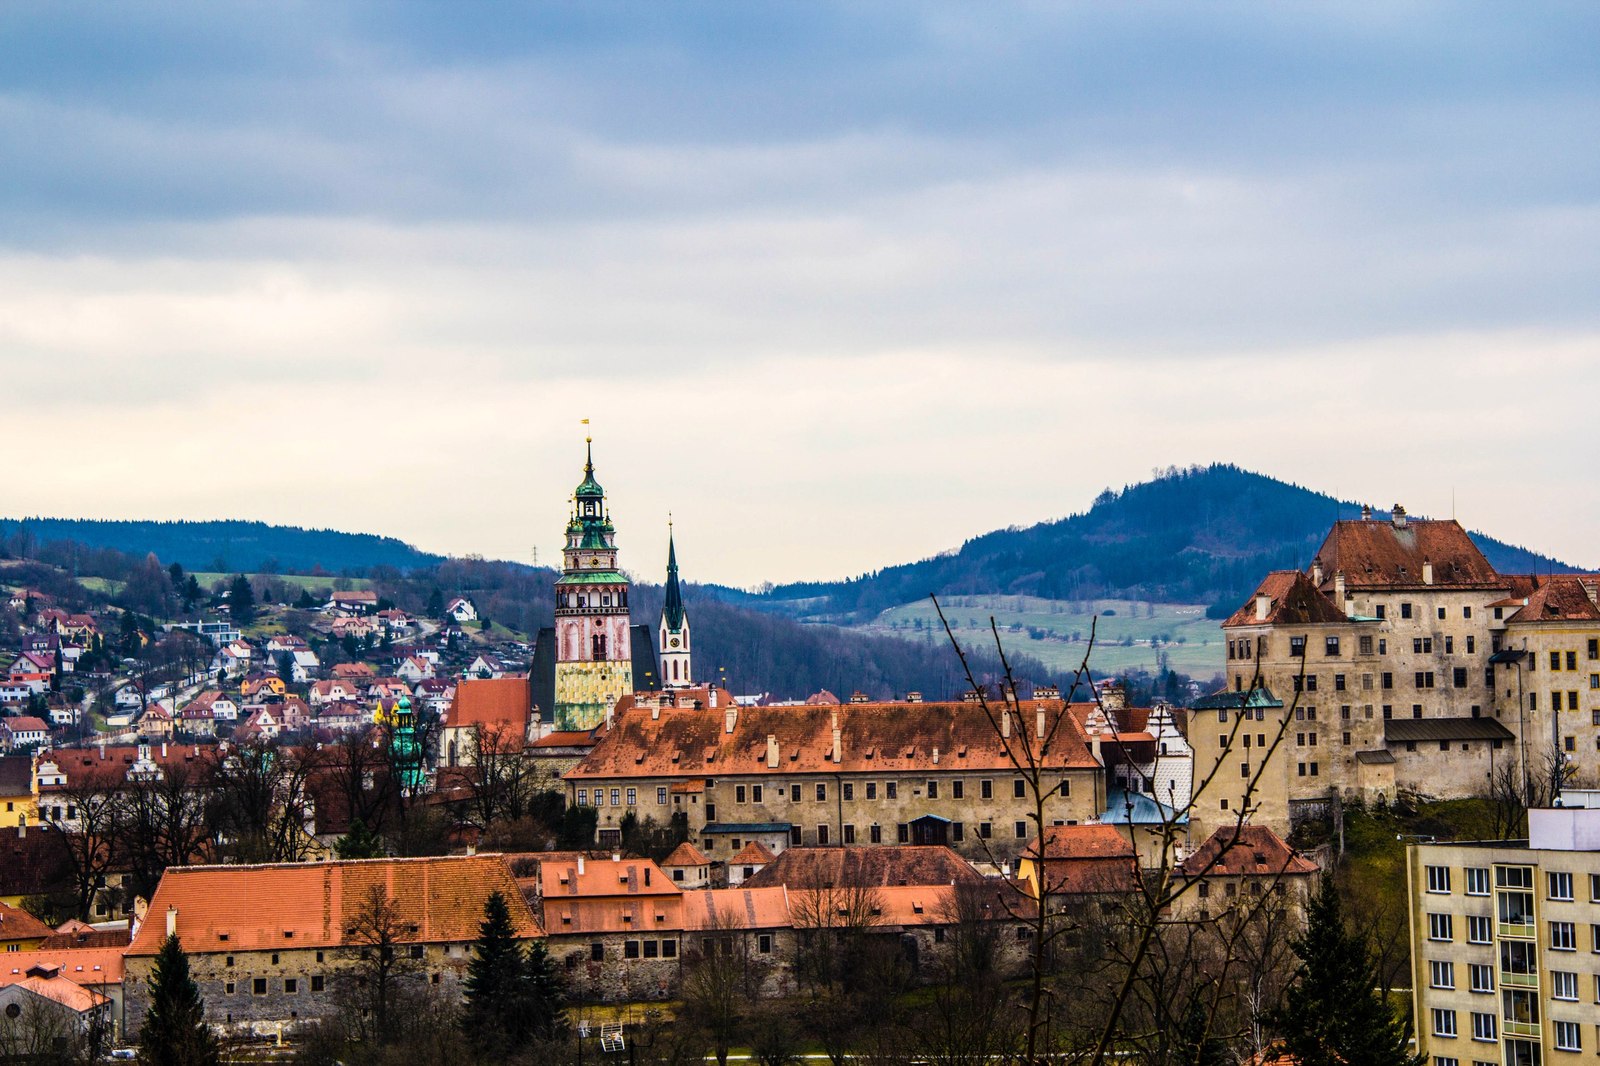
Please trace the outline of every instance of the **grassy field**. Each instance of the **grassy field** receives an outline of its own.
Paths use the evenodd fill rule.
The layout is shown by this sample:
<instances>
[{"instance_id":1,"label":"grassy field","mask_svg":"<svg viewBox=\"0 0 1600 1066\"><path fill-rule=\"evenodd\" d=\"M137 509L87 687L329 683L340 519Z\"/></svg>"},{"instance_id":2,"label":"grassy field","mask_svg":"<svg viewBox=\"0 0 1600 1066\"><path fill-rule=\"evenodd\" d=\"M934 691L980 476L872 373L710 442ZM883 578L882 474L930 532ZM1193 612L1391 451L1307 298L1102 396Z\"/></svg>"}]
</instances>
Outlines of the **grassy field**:
<instances>
[{"instance_id":1,"label":"grassy field","mask_svg":"<svg viewBox=\"0 0 1600 1066\"><path fill-rule=\"evenodd\" d=\"M100 577L80 577L78 581L80 585L89 590L114 596L121 592L126 582Z\"/></svg>"},{"instance_id":2,"label":"grassy field","mask_svg":"<svg viewBox=\"0 0 1600 1066\"><path fill-rule=\"evenodd\" d=\"M270 578L281 582L287 586L315 591L334 588L336 582L342 582L344 588L350 590L364 590L370 588L372 583L369 579L359 578L336 578L331 576L281 575L267 575L251 574L251 578ZM230 573L194 572L193 575L202 587L209 590L214 584L221 582L225 584L231 581L234 575Z\"/></svg>"},{"instance_id":3,"label":"grassy field","mask_svg":"<svg viewBox=\"0 0 1600 1066\"><path fill-rule=\"evenodd\" d=\"M1020 596L954 596L941 600L956 636L964 645L993 644L988 628L991 615L999 626L1007 652L1029 655L1060 669L1076 668L1087 650L1091 625L1095 626L1095 649L1091 665L1100 673L1143 668L1154 672L1163 653L1171 668L1206 680L1223 670L1224 650L1219 622L1206 619L1201 605L1153 604L1120 600L1062 601ZM924 601L887 610L860 630L914 640L941 642L946 640L932 604Z\"/></svg>"}]
</instances>

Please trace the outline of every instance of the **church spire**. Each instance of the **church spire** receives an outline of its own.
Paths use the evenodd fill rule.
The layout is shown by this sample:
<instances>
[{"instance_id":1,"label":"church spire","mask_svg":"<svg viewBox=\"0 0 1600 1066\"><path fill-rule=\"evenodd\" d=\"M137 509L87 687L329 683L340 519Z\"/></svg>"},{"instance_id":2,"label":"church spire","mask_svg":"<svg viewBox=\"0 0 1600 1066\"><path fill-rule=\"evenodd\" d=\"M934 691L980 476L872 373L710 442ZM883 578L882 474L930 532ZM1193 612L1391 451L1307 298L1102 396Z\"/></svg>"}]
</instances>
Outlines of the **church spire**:
<instances>
[{"instance_id":1,"label":"church spire","mask_svg":"<svg viewBox=\"0 0 1600 1066\"><path fill-rule=\"evenodd\" d=\"M675 543L672 531L672 525L669 518L669 553L663 612L664 621L669 630L676 631L683 629L684 610L679 581L678 565L675 554Z\"/></svg>"},{"instance_id":2,"label":"church spire","mask_svg":"<svg viewBox=\"0 0 1600 1066\"><path fill-rule=\"evenodd\" d=\"M687 688L692 684L691 638L689 621L683 603L671 521L669 515L669 555L663 608L659 625L659 662L663 689Z\"/></svg>"}]
</instances>

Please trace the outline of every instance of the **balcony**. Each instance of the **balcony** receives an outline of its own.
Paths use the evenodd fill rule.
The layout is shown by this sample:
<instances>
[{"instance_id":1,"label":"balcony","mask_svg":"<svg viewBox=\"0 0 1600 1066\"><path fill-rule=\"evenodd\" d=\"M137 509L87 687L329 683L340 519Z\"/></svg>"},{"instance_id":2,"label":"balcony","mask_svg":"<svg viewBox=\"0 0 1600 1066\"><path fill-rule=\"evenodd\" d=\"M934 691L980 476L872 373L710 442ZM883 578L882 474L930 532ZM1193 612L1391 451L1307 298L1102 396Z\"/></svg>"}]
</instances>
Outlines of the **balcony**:
<instances>
[{"instance_id":1,"label":"balcony","mask_svg":"<svg viewBox=\"0 0 1600 1066\"><path fill-rule=\"evenodd\" d=\"M1534 989L1538 988L1538 978L1536 974L1515 973L1500 971L1500 981L1502 986Z\"/></svg>"},{"instance_id":2,"label":"balcony","mask_svg":"<svg viewBox=\"0 0 1600 1066\"><path fill-rule=\"evenodd\" d=\"M1502 1020L1502 1031L1505 1036L1524 1037L1538 1039L1542 1036L1540 1024L1536 1023L1523 1022L1508 1020Z\"/></svg>"},{"instance_id":3,"label":"balcony","mask_svg":"<svg viewBox=\"0 0 1600 1066\"><path fill-rule=\"evenodd\" d=\"M1536 938L1536 926L1531 923L1516 923L1496 922L1497 935L1501 938L1524 939L1532 940Z\"/></svg>"}]
</instances>

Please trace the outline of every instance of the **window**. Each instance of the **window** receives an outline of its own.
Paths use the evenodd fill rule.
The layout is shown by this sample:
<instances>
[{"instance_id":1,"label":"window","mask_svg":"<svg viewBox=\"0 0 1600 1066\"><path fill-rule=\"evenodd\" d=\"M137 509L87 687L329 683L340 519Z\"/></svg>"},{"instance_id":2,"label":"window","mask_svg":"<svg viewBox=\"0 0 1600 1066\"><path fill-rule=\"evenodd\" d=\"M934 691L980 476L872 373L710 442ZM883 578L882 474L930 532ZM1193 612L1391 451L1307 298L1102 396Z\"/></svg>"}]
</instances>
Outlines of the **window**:
<instances>
[{"instance_id":1,"label":"window","mask_svg":"<svg viewBox=\"0 0 1600 1066\"><path fill-rule=\"evenodd\" d=\"M817 826L817 842L819 846L826 846L829 842L829 825L822 824Z\"/></svg>"},{"instance_id":2,"label":"window","mask_svg":"<svg viewBox=\"0 0 1600 1066\"><path fill-rule=\"evenodd\" d=\"M1340 638L1337 636L1329 636L1325 638L1325 655L1332 657L1336 657L1340 655Z\"/></svg>"},{"instance_id":3,"label":"window","mask_svg":"<svg viewBox=\"0 0 1600 1066\"><path fill-rule=\"evenodd\" d=\"M1381 685L1383 689L1392 689L1394 686L1392 672L1382 672Z\"/></svg>"},{"instance_id":4,"label":"window","mask_svg":"<svg viewBox=\"0 0 1600 1066\"><path fill-rule=\"evenodd\" d=\"M592 942L590 946L591 956L591 961L603 961L605 956L605 951L603 942Z\"/></svg>"},{"instance_id":5,"label":"window","mask_svg":"<svg viewBox=\"0 0 1600 1066\"><path fill-rule=\"evenodd\" d=\"M899 823L897 826L897 842L903 844L909 843L909 826L905 823Z\"/></svg>"},{"instance_id":6,"label":"window","mask_svg":"<svg viewBox=\"0 0 1600 1066\"><path fill-rule=\"evenodd\" d=\"M1429 939L1435 941L1451 941L1453 937L1453 931L1452 916L1447 913L1428 913Z\"/></svg>"},{"instance_id":7,"label":"window","mask_svg":"<svg viewBox=\"0 0 1600 1066\"><path fill-rule=\"evenodd\" d=\"M668 803L668 788L665 786L659 786L657 789L657 804L664 805Z\"/></svg>"},{"instance_id":8,"label":"window","mask_svg":"<svg viewBox=\"0 0 1600 1066\"><path fill-rule=\"evenodd\" d=\"M1561 668L1561 653L1558 651L1551 651L1549 654L1549 668L1553 671L1559 671Z\"/></svg>"},{"instance_id":9,"label":"window","mask_svg":"<svg viewBox=\"0 0 1600 1066\"><path fill-rule=\"evenodd\" d=\"M1457 1036L1456 1019L1456 1012L1452 1010L1436 1008L1432 1009L1433 1035L1443 1037L1453 1037Z\"/></svg>"},{"instance_id":10,"label":"window","mask_svg":"<svg viewBox=\"0 0 1600 1066\"><path fill-rule=\"evenodd\" d=\"M991 779L980 779L980 797L983 799L991 799L993 791L992 787L993 783Z\"/></svg>"},{"instance_id":11,"label":"window","mask_svg":"<svg viewBox=\"0 0 1600 1066\"><path fill-rule=\"evenodd\" d=\"M845 824L842 828L843 843L847 845L852 845L856 843L856 837L855 826L852 824Z\"/></svg>"},{"instance_id":12,"label":"window","mask_svg":"<svg viewBox=\"0 0 1600 1066\"><path fill-rule=\"evenodd\" d=\"M1289 641L1291 657L1299 657L1303 658L1305 654L1306 640L1305 636L1291 636Z\"/></svg>"},{"instance_id":13,"label":"window","mask_svg":"<svg viewBox=\"0 0 1600 1066\"><path fill-rule=\"evenodd\" d=\"M267 995L267 980L264 978L255 978L252 982L252 993L255 995Z\"/></svg>"},{"instance_id":14,"label":"window","mask_svg":"<svg viewBox=\"0 0 1600 1066\"><path fill-rule=\"evenodd\" d=\"M659 952L660 942L655 940L645 940L643 943L643 957L649 959L659 957Z\"/></svg>"},{"instance_id":15,"label":"window","mask_svg":"<svg viewBox=\"0 0 1600 1066\"><path fill-rule=\"evenodd\" d=\"M897 782L893 781L885 782L885 795L887 799L897 799Z\"/></svg>"},{"instance_id":16,"label":"window","mask_svg":"<svg viewBox=\"0 0 1600 1066\"><path fill-rule=\"evenodd\" d=\"M1026 793L1024 780L1020 778L1013 781L1013 794L1014 798L1025 798Z\"/></svg>"},{"instance_id":17,"label":"window","mask_svg":"<svg viewBox=\"0 0 1600 1066\"><path fill-rule=\"evenodd\" d=\"M235 992L235 984L232 982L226 982L224 986L225 993L230 995Z\"/></svg>"},{"instance_id":18,"label":"window","mask_svg":"<svg viewBox=\"0 0 1600 1066\"><path fill-rule=\"evenodd\" d=\"M1498 1038L1496 1017L1493 1013L1482 1012L1471 1012L1473 1039L1481 1041L1494 1041Z\"/></svg>"},{"instance_id":19,"label":"window","mask_svg":"<svg viewBox=\"0 0 1600 1066\"><path fill-rule=\"evenodd\" d=\"M880 825L875 824L869 827L869 839L872 844L882 844L882 833Z\"/></svg>"},{"instance_id":20,"label":"window","mask_svg":"<svg viewBox=\"0 0 1600 1066\"><path fill-rule=\"evenodd\" d=\"M1335 691L1346 691L1346 675L1342 673L1338 673L1334 675Z\"/></svg>"},{"instance_id":21,"label":"window","mask_svg":"<svg viewBox=\"0 0 1600 1066\"><path fill-rule=\"evenodd\" d=\"M1358 646L1360 655L1371 655L1373 652L1373 638L1369 635L1364 635L1359 637Z\"/></svg>"},{"instance_id":22,"label":"window","mask_svg":"<svg viewBox=\"0 0 1600 1066\"><path fill-rule=\"evenodd\" d=\"M1420 671L1415 673L1415 687L1421 689L1431 689L1435 687L1435 675L1433 671Z\"/></svg>"},{"instance_id":23,"label":"window","mask_svg":"<svg viewBox=\"0 0 1600 1066\"><path fill-rule=\"evenodd\" d=\"M1426 867L1427 891L1431 893L1449 893L1451 889L1450 869L1447 867L1430 865Z\"/></svg>"},{"instance_id":24,"label":"window","mask_svg":"<svg viewBox=\"0 0 1600 1066\"><path fill-rule=\"evenodd\" d=\"M620 788L612 788L610 791L610 801L612 806L620 806Z\"/></svg>"},{"instance_id":25,"label":"window","mask_svg":"<svg viewBox=\"0 0 1600 1066\"><path fill-rule=\"evenodd\" d=\"M1550 933L1549 944L1550 950L1571 951L1576 951L1575 928L1573 922L1550 921L1549 926Z\"/></svg>"},{"instance_id":26,"label":"window","mask_svg":"<svg viewBox=\"0 0 1600 1066\"><path fill-rule=\"evenodd\" d=\"M825 802L827 798L827 787L825 783L818 783L815 787L815 796L817 802Z\"/></svg>"},{"instance_id":27,"label":"window","mask_svg":"<svg viewBox=\"0 0 1600 1066\"><path fill-rule=\"evenodd\" d=\"M937 799L939 794L939 782L936 780L928 780L926 786L928 799Z\"/></svg>"},{"instance_id":28,"label":"window","mask_svg":"<svg viewBox=\"0 0 1600 1066\"><path fill-rule=\"evenodd\" d=\"M1455 984L1453 963L1448 961L1435 961L1429 961L1430 973L1430 986L1439 989L1455 989Z\"/></svg>"},{"instance_id":29,"label":"window","mask_svg":"<svg viewBox=\"0 0 1600 1066\"><path fill-rule=\"evenodd\" d=\"M298 994L298 980L294 978L286 978L284 982L284 990L285 994Z\"/></svg>"},{"instance_id":30,"label":"window","mask_svg":"<svg viewBox=\"0 0 1600 1066\"><path fill-rule=\"evenodd\" d=\"M640 943L636 940L628 940L624 942L624 959L636 959L640 958Z\"/></svg>"},{"instance_id":31,"label":"window","mask_svg":"<svg viewBox=\"0 0 1600 1066\"><path fill-rule=\"evenodd\" d=\"M1024 820L1019 820L1014 823L1015 835L1017 839L1023 839L1027 837L1027 822Z\"/></svg>"},{"instance_id":32,"label":"window","mask_svg":"<svg viewBox=\"0 0 1600 1066\"><path fill-rule=\"evenodd\" d=\"M1414 638L1413 643L1413 651L1417 654L1431 654L1432 650L1432 642L1431 638Z\"/></svg>"},{"instance_id":33,"label":"window","mask_svg":"<svg viewBox=\"0 0 1600 1066\"><path fill-rule=\"evenodd\" d=\"M1578 975L1574 972L1555 970L1551 970L1552 998L1561 1000L1574 1001L1578 1000Z\"/></svg>"},{"instance_id":34,"label":"window","mask_svg":"<svg viewBox=\"0 0 1600 1066\"><path fill-rule=\"evenodd\" d=\"M1600 639L1590 638L1587 642L1587 658L1591 660L1600 659Z\"/></svg>"},{"instance_id":35,"label":"window","mask_svg":"<svg viewBox=\"0 0 1600 1066\"><path fill-rule=\"evenodd\" d=\"M626 788L626 801L628 806L635 806L637 803L637 790L633 787Z\"/></svg>"},{"instance_id":36,"label":"window","mask_svg":"<svg viewBox=\"0 0 1600 1066\"><path fill-rule=\"evenodd\" d=\"M875 800L877 797L877 783L867 783L865 787L865 795L867 800Z\"/></svg>"},{"instance_id":37,"label":"window","mask_svg":"<svg viewBox=\"0 0 1600 1066\"><path fill-rule=\"evenodd\" d=\"M410 945L409 952L410 959L420 959L424 958L424 946L420 944Z\"/></svg>"},{"instance_id":38,"label":"window","mask_svg":"<svg viewBox=\"0 0 1600 1066\"><path fill-rule=\"evenodd\" d=\"M1485 868L1475 868L1469 867L1464 870L1465 878L1465 893L1470 896L1487 896L1489 892L1489 870Z\"/></svg>"},{"instance_id":39,"label":"window","mask_svg":"<svg viewBox=\"0 0 1600 1066\"><path fill-rule=\"evenodd\" d=\"M588 806L588 789L577 789L577 805L582 806Z\"/></svg>"},{"instance_id":40,"label":"window","mask_svg":"<svg viewBox=\"0 0 1600 1066\"><path fill-rule=\"evenodd\" d=\"M1492 937L1492 920L1490 916L1482 916L1468 915L1467 920L1467 942L1473 944L1490 944Z\"/></svg>"},{"instance_id":41,"label":"window","mask_svg":"<svg viewBox=\"0 0 1600 1066\"><path fill-rule=\"evenodd\" d=\"M1382 604L1375 604L1374 609L1375 617L1381 620L1386 619L1386 605Z\"/></svg>"},{"instance_id":42,"label":"window","mask_svg":"<svg viewBox=\"0 0 1600 1066\"><path fill-rule=\"evenodd\" d=\"M751 798L753 803L759 804L763 802L763 786L758 784L751 786Z\"/></svg>"},{"instance_id":43,"label":"window","mask_svg":"<svg viewBox=\"0 0 1600 1066\"><path fill-rule=\"evenodd\" d=\"M1489 964L1470 963L1469 971L1470 990L1475 993L1492 993L1494 989L1493 967Z\"/></svg>"},{"instance_id":44,"label":"window","mask_svg":"<svg viewBox=\"0 0 1600 1066\"><path fill-rule=\"evenodd\" d=\"M310 979L310 990L314 993L325 991L325 977L322 975L313 975Z\"/></svg>"},{"instance_id":45,"label":"window","mask_svg":"<svg viewBox=\"0 0 1600 1066\"><path fill-rule=\"evenodd\" d=\"M1589 893L1591 902L1600 902L1600 874L1589 874Z\"/></svg>"},{"instance_id":46,"label":"window","mask_svg":"<svg viewBox=\"0 0 1600 1066\"><path fill-rule=\"evenodd\" d=\"M1408 619L1412 618L1412 604L1408 602L1403 602L1400 604L1401 616L1402 619Z\"/></svg>"},{"instance_id":47,"label":"window","mask_svg":"<svg viewBox=\"0 0 1600 1066\"><path fill-rule=\"evenodd\" d=\"M959 800L964 798L964 782L958 779L951 782L951 792L952 798Z\"/></svg>"},{"instance_id":48,"label":"window","mask_svg":"<svg viewBox=\"0 0 1600 1066\"><path fill-rule=\"evenodd\" d=\"M992 824L989 822L983 822L979 824L979 837L982 839L990 839L992 835Z\"/></svg>"},{"instance_id":49,"label":"window","mask_svg":"<svg viewBox=\"0 0 1600 1066\"><path fill-rule=\"evenodd\" d=\"M1579 1023L1567 1021L1554 1020L1553 1024L1555 1036L1555 1049L1565 1051L1581 1051L1581 1033Z\"/></svg>"},{"instance_id":50,"label":"window","mask_svg":"<svg viewBox=\"0 0 1600 1066\"><path fill-rule=\"evenodd\" d=\"M1454 653L1454 645L1453 636L1444 636L1444 652L1448 655Z\"/></svg>"},{"instance_id":51,"label":"window","mask_svg":"<svg viewBox=\"0 0 1600 1066\"><path fill-rule=\"evenodd\" d=\"M763 954L771 954L773 943L773 936L769 933L758 934L757 943L758 953Z\"/></svg>"},{"instance_id":52,"label":"window","mask_svg":"<svg viewBox=\"0 0 1600 1066\"><path fill-rule=\"evenodd\" d=\"M1571 901L1573 897L1573 878L1571 872L1548 872L1547 877L1547 898L1560 901Z\"/></svg>"}]
</instances>

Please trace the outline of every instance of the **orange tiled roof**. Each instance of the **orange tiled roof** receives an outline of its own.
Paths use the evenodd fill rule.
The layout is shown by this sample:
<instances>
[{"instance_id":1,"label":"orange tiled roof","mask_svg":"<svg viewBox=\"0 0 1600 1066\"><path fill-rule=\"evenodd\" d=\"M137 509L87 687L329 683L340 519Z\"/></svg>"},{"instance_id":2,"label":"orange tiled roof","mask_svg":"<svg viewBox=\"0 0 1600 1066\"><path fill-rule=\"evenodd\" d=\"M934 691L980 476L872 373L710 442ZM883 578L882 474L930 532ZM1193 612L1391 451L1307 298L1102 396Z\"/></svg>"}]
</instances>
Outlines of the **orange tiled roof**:
<instances>
[{"instance_id":1,"label":"orange tiled roof","mask_svg":"<svg viewBox=\"0 0 1600 1066\"><path fill-rule=\"evenodd\" d=\"M1395 587L1424 587L1424 563L1432 563L1432 585L1460 588L1506 588L1506 582L1494 569L1460 524L1453 520L1409 520L1402 528L1386 520L1342 520L1335 522L1317 554L1323 570L1323 590L1332 590L1335 574L1342 571L1348 588Z\"/></svg>"},{"instance_id":2,"label":"orange tiled roof","mask_svg":"<svg viewBox=\"0 0 1600 1066\"><path fill-rule=\"evenodd\" d=\"M937 749L941 771L1012 770L1002 741L983 712L974 705L962 703L869 703L835 706L792 706L737 709L731 733L725 729L726 711L638 708L616 717L614 727L601 733L596 747L565 777L571 779L646 777L700 777L710 774L776 774L930 770ZM1053 769L1098 767L1076 722L1068 715L1056 737L1049 762ZM1035 706L1060 707L1059 701L1022 701L1020 719L1012 729L1033 729ZM841 734L840 763L832 762L832 724L836 714ZM779 753L777 767L768 768L768 736L775 736Z\"/></svg>"},{"instance_id":3,"label":"orange tiled roof","mask_svg":"<svg viewBox=\"0 0 1600 1066\"><path fill-rule=\"evenodd\" d=\"M683 841L659 864L663 867L708 865L711 861L691 841Z\"/></svg>"},{"instance_id":4,"label":"orange tiled roof","mask_svg":"<svg viewBox=\"0 0 1600 1066\"><path fill-rule=\"evenodd\" d=\"M457 686L446 723L451 728L476 726L506 728L513 738L524 737L532 706L532 683L524 675L490 679L463 679Z\"/></svg>"},{"instance_id":5,"label":"orange tiled roof","mask_svg":"<svg viewBox=\"0 0 1600 1066\"><path fill-rule=\"evenodd\" d=\"M1297 875L1316 873L1318 866L1295 851L1273 831L1264 825L1221 826L1176 868L1185 876L1276 875L1282 873Z\"/></svg>"},{"instance_id":6,"label":"orange tiled roof","mask_svg":"<svg viewBox=\"0 0 1600 1066\"><path fill-rule=\"evenodd\" d=\"M846 846L842 847L790 847L775 858L768 858L766 866L744 883L751 887L787 885L790 889L853 885L872 886L906 886L949 885L953 882L978 883L983 876L948 847L903 845L895 847ZM732 864L739 865L741 860L736 857Z\"/></svg>"},{"instance_id":7,"label":"orange tiled roof","mask_svg":"<svg viewBox=\"0 0 1600 1066\"><path fill-rule=\"evenodd\" d=\"M1115 827L1107 825L1049 826L1043 835L1046 874L1051 892L1063 893L1100 893L1133 891L1138 885L1137 858L1132 846ZM1040 853L1040 838L1034 838L1022 852L1023 858L1036 858Z\"/></svg>"},{"instance_id":8,"label":"orange tiled roof","mask_svg":"<svg viewBox=\"0 0 1600 1066\"><path fill-rule=\"evenodd\" d=\"M13 953L0 954L0 985L15 983L25 978L29 969L38 966L58 967L63 975L81 985L121 984L123 979L124 961L123 948L87 948L41 948Z\"/></svg>"},{"instance_id":9,"label":"orange tiled roof","mask_svg":"<svg viewBox=\"0 0 1600 1066\"><path fill-rule=\"evenodd\" d=\"M360 942L352 937L352 928L374 885L395 900L408 931L404 939L427 942L469 942L477 937L486 898L497 889L506 899L519 937L542 935L502 855L474 856L342 861L324 863L168 868L151 900L149 915L127 952L131 956L155 955L164 939L168 908L176 908L176 930L188 952L247 951L289 947L337 947Z\"/></svg>"},{"instance_id":10,"label":"orange tiled roof","mask_svg":"<svg viewBox=\"0 0 1600 1066\"><path fill-rule=\"evenodd\" d=\"M766 929L787 927L792 924L787 890L782 887L756 888L736 888L704 890L684 893L682 914L684 930L703 931L715 929Z\"/></svg>"},{"instance_id":11,"label":"orange tiled roof","mask_svg":"<svg viewBox=\"0 0 1600 1066\"><path fill-rule=\"evenodd\" d=\"M730 865L763 865L773 862L775 858L774 853L758 840L751 840L746 843L739 852L730 861Z\"/></svg>"},{"instance_id":12,"label":"orange tiled roof","mask_svg":"<svg viewBox=\"0 0 1600 1066\"><path fill-rule=\"evenodd\" d=\"M1271 571L1240 608L1223 623L1224 628L1240 626L1274 624L1308 624L1349 622L1348 618L1323 591L1319 590L1304 573L1292 570ZM1267 596L1269 601L1266 619L1258 618L1256 602L1258 596Z\"/></svg>"},{"instance_id":13,"label":"orange tiled roof","mask_svg":"<svg viewBox=\"0 0 1600 1066\"><path fill-rule=\"evenodd\" d=\"M619 858L614 859L584 860L581 874L578 860L556 862L544 861L540 863L539 874L542 896L547 899L578 897L593 899L608 897L675 896L682 892L651 859Z\"/></svg>"},{"instance_id":14,"label":"orange tiled roof","mask_svg":"<svg viewBox=\"0 0 1600 1066\"><path fill-rule=\"evenodd\" d=\"M26 974L18 980L5 980L0 977L0 983L17 985L45 998L61 1004L80 1014L109 1002L108 996L93 989L87 988L64 975L52 972L47 975L39 973Z\"/></svg>"}]
</instances>

